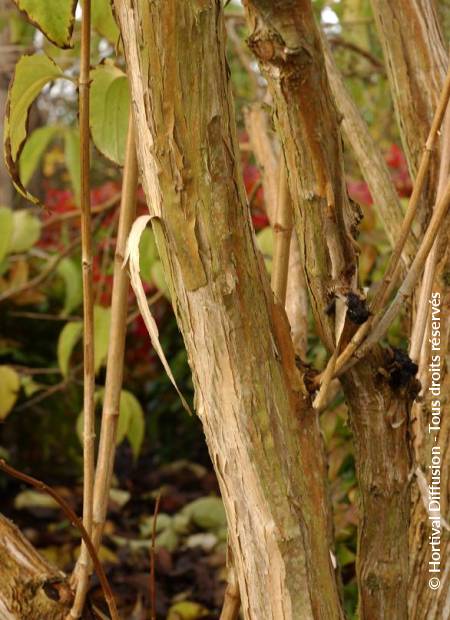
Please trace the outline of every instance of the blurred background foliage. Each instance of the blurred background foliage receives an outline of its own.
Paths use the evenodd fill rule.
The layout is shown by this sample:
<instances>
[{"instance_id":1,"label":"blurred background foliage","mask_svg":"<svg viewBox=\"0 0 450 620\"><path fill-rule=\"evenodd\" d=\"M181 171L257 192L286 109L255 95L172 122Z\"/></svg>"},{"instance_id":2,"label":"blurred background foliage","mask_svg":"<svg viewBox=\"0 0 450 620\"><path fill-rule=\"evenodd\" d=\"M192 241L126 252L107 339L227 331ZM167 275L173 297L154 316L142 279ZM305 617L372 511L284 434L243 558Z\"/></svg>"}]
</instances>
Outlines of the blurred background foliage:
<instances>
[{"instance_id":1,"label":"blurred background foliage","mask_svg":"<svg viewBox=\"0 0 450 620\"><path fill-rule=\"evenodd\" d=\"M75 25L73 49L62 50L51 44L18 13L10 1L0 0L0 104L4 104L16 61L23 54L48 54L64 72L64 78L48 82L31 107L27 122L29 138L17 162L23 184L43 205L32 205L14 190L2 164L0 176L0 453L16 466L63 488L77 506L80 502L81 446L78 432L82 405L81 325L82 299L78 198L79 180L76 77L79 66L79 18ZM192 515L186 505L218 491L198 420L186 414L152 347L134 297L130 290L127 340L112 520L107 531L115 541L103 550L109 562L130 562L120 549L134 541L134 553L148 542L149 521L158 487L163 496L159 543L163 554L160 559L162 575L181 547L223 553L224 517L216 505L206 507L206 515L218 510L212 524ZM121 157L129 98L118 32L107 0L93 0L92 80L92 197L95 237L94 279L95 283L97 400L101 403L108 343L112 276L121 184ZM368 0L314 0L314 7L349 89L385 156L400 197L405 201L411 193L411 183L400 144L382 56ZM351 616L356 608L355 560L358 513L352 439L343 398L339 393L320 417L329 457L329 476L334 509L337 558L344 582L346 606ZM265 83L245 43L247 34L239 2L227 3L228 61L234 90L244 180L257 237L269 265L272 247L261 177L245 128L244 113L249 104L266 100ZM175 320L152 233L146 230L141 241L141 273L151 308L159 327L161 342L180 389L192 404L193 388L186 353ZM3 476L0 481L6 511L28 527L30 538L64 569L73 562L74 544L69 524L59 522L43 499L23 492ZM382 273L389 247L380 222L376 218L373 201L349 148L344 144L349 193L365 213L358 242L361 247L360 284L369 289ZM197 587L177 601L167 588L160 598L161 617L170 617L170 609L184 602L191 604L174 617L216 617L213 611L220 603L220 594L204 594ZM310 317L308 364L321 369L327 357ZM25 514L46 518L46 536L30 525ZM448 35L450 28L450 1L441 0L439 6ZM391 328L390 343L402 345L402 320ZM114 525L114 511L118 505L127 524ZM138 214L147 212L142 189L138 195ZM112 123L119 123L115 143L110 130ZM112 120L119 99L123 112Z\"/></svg>"}]
</instances>

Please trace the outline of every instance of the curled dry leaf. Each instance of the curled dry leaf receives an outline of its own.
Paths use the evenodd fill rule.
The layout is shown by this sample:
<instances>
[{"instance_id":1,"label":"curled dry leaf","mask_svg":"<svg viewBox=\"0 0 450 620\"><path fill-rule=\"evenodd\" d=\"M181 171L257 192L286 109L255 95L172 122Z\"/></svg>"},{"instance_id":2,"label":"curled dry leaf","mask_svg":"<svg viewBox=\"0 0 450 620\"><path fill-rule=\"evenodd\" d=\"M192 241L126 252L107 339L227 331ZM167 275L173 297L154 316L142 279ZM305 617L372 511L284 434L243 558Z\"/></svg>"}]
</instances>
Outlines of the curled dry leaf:
<instances>
[{"instance_id":1,"label":"curled dry leaf","mask_svg":"<svg viewBox=\"0 0 450 620\"><path fill-rule=\"evenodd\" d=\"M160 343L158 328L149 308L140 275L139 246L140 238L147 225L151 218L148 214L137 218L134 223L130 232L127 242L124 264L129 263L131 285L136 296L138 306L150 337L153 346L160 359L169 378L176 390L186 410L191 414L190 408L180 391L177 385Z\"/></svg>"}]
</instances>

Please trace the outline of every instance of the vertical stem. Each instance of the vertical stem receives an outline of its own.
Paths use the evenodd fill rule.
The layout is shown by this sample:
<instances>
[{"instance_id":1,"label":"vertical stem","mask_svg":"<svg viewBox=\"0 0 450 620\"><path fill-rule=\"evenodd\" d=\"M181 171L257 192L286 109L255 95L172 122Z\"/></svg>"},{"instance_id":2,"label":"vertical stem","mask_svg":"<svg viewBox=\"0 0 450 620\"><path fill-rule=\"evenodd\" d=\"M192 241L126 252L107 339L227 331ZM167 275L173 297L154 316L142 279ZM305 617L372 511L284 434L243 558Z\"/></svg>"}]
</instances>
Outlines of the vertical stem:
<instances>
[{"instance_id":1,"label":"vertical stem","mask_svg":"<svg viewBox=\"0 0 450 620\"><path fill-rule=\"evenodd\" d=\"M89 128L90 44L91 10L90 0L83 0L82 5L80 73L79 80L79 109L81 177L81 220L82 254L83 306L84 317L83 332L84 362L84 408L83 447L84 469L83 500L83 524L87 534L91 536L92 528L93 493L95 458L94 396L95 390L94 335L93 309L94 305L92 273L92 237L90 191L90 139ZM81 616L89 581L89 558L86 547L83 543L79 563L80 571L77 577L76 595L70 617L77 618Z\"/></svg>"},{"instance_id":2,"label":"vertical stem","mask_svg":"<svg viewBox=\"0 0 450 620\"><path fill-rule=\"evenodd\" d=\"M136 193L138 181L138 172L132 116L130 110L119 220L115 256L111 310L111 322L104 397L97 466L96 470L94 495L93 530L92 536L95 549L99 548L105 521L113 469L116 443L116 435L120 406L120 396L122 387L128 301L129 279L127 272L123 268L123 264L127 238L136 213Z\"/></svg>"},{"instance_id":3,"label":"vertical stem","mask_svg":"<svg viewBox=\"0 0 450 620\"><path fill-rule=\"evenodd\" d=\"M426 262L425 269L420 290L416 319L413 328L411 337L410 356L412 360L418 362L423 345L429 308L429 300L433 284L436 265L438 257L439 233ZM442 196L449 173L450 167L450 112L448 109L445 119L444 124L442 144L442 151L439 174L436 202L439 202ZM427 362L425 364L420 364L422 371Z\"/></svg>"},{"instance_id":4,"label":"vertical stem","mask_svg":"<svg viewBox=\"0 0 450 620\"><path fill-rule=\"evenodd\" d=\"M292 211L288 184L287 179L287 172L284 158L282 158L279 175L279 184L277 204L276 219L274 226L274 254L271 284L276 299L284 308L286 301L286 297L290 247L292 232Z\"/></svg>"}]
</instances>

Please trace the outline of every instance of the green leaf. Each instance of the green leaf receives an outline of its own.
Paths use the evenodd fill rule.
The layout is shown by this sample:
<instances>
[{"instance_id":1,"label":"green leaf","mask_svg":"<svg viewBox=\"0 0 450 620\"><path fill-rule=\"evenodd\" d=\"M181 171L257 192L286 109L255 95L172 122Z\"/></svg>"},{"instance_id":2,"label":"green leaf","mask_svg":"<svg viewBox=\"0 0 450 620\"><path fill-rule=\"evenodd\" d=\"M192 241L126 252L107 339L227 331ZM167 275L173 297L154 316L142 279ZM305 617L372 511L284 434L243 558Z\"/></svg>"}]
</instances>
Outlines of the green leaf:
<instances>
[{"instance_id":1,"label":"green leaf","mask_svg":"<svg viewBox=\"0 0 450 620\"><path fill-rule=\"evenodd\" d=\"M257 233L256 236L259 248L265 258L273 258L273 247L274 245L273 232L271 227L267 227Z\"/></svg>"},{"instance_id":2,"label":"green leaf","mask_svg":"<svg viewBox=\"0 0 450 620\"><path fill-rule=\"evenodd\" d=\"M32 132L24 146L19 159L20 179L24 187L28 184L37 168L45 151L52 140L60 129L58 126L41 127Z\"/></svg>"},{"instance_id":3,"label":"green leaf","mask_svg":"<svg viewBox=\"0 0 450 620\"><path fill-rule=\"evenodd\" d=\"M0 207L0 262L4 259L10 247L11 239L13 231L13 214L12 210L7 207Z\"/></svg>"},{"instance_id":4,"label":"green leaf","mask_svg":"<svg viewBox=\"0 0 450 620\"><path fill-rule=\"evenodd\" d=\"M19 9L24 12L29 21L42 31L45 36L53 43L61 48L67 48L71 46L71 40L75 18L76 0L14 0Z\"/></svg>"},{"instance_id":5,"label":"green leaf","mask_svg":"<svg viewBox=\"0 0 450 620\"><path fill-rule=\"evenodd\" d=\"M111 313L111 309L100 306L94 306L94 331L95 335L94 340L95 362L95 372L97 373L100 368L106 360L108 349L110 333Z\"/></svg>"},{"instance_id":6,"label":"green leaf","mask_svg":"<svg viewBox=\"0 0 450 620\"><path fill-rule=\"evenodd\" d=\"M36 242L39 239L41 231L41 220L26 210L13 211L13 229L10 241L9 252L24 252L30 249Z\"/></svg>"},{"instance_id":7,"label":"green leaf","mask_svg":"<svg viewBox=\"0 0 450 620\"><path fill-rule=\"evenodd\" d=\"M138 457L144 437L145 425L145 419L143 410L139 402L133 394L125 389L121 393L119 423L117 437L117 444L126 436L130 443L134 457Z\"/></svg>"},{"instance_id":8,"label":"green leaf","mask_svg":"<svg viewBox=\"0 0 450 620\"><path fill-rule=\"evenodd\" d=\"M90 126L92 138L97 149L110 160L120 165L124 165L125 150L130 100L128 81L124 73L109 62L99 66L91 72L90 105Z\"/></svg>"},{"instance_id":9,"label":"green leaf","mask_svg":"<svg viewBox=\"0 0 450 620\"><path fill-rule=\"evenodd\" d=\"M26 397L30 397L38 391L42 390L47 386L39 384L31 378L33 377L25 376L21 378L21 386L24 392Z\"/></svg>"},{"instance_id":10,"label":"green leaf","mask_svg":"<svg viewBox=\"0 0 450 620\"><path fill-rule=\"evenodd\" d=\"M202 529L209 530L214 530L223 527L227 524L225 511L222 500L217 497L204 497L193 501L185 506L182 511L195 525Z\"/></svg>"},{"instance_id":11,"label":"green leaf","mask_svg":"<svg viewBox=\"0 0 450 620\"><path fill-rule=\"evenodd\" d=\"M76 128L67 128L64 133L65 139L65 161L69 174L70 179L74 192L76 203L80 204L81 185L80 164L80 143L79 130Z\"/></svg>"},{"instance_id":12,"label":"green leaf","mask_svg":"<svg viewBox=\"0 0 450 620\"><path fill-rule=\"evenodd\" d=\"M119 38L119 30L113 14L110 0L92 0L91 13L92 26L101 36L105 38L115 46Z\"/></svg>"},{"instance_id":13,"label":"green leaf","mask_svg":"<svg viewBox=\"0 0 450 620\"><path fill-rule=\"evenodd\" d=\"M5 120L4 135L4 147L6 164L17 190L31 202L38 203L38 199L28 193L21 181L18 170L18 160L23 146L27 137L27 122L30 107L45 85L52 80L63 77L63 72L50 58L42 54L22 56L17 63L9 91L6 109L8 110Z\"/></svg>"},{"instance_id":14,"label":"green leaf","mask_svg":"<svg viewBox=\"0 0 450 620\"><path fill-rule=\"evenodd\" d=\"M65 325L61 331L58 339L57 350L57 354L58 364L62 374L65 378L68 375L69 361L74 348L77 343L80 339L82 334L83 326L82 321L78 321L74 322L70 322Z\"/></svg>"},{"instance_id":15,"label":"green leaf","mask_svg":"<svg viewBox=\"0 0 450 620\"><path fill-rule=\"evenodd\" d=\"M139 248L140 272L143 280L147 282L153 282L152 273L152 266L159 258L156 244L153 232L150 228L146 228L143 232L140 239Z\"/></svg>"},{"instance_id":16,"label":"green leaf","mask_svg":"<svg viewBox=\"0 0 450 620\"><path fill-rule=\"evenodd\" d=\"M75 308L79 307L83 300L82 281L82 277L79 262L65 257L58 266L57 273L64 279L65 287L65 298L64 307L61 314L65 315L70 314Z\"/></svg>"},{"instance_id":17,"label":"green leaf","mask_svg":"<svg viewBox=\"0 0 450 620\"><path fill-rule=\"evenodd\" d=\"M0 421L4 420L10 412L16 402L20 386L20 379L18 373L11 367L4 365L0 367Z\"/></svg>"},{"instance_id":18,"label":"green leaf","mask_svg":"<svg viewBox=\"0 0 450 620\"><path fill-rule=\"evenodd\" d=\"M167 299L171 300L170 291L166 281L163 268L161 261L157 260L159 261L155 261L151 268L151 279L157 288L164 294Z\"/></svg>"}]
</instances>

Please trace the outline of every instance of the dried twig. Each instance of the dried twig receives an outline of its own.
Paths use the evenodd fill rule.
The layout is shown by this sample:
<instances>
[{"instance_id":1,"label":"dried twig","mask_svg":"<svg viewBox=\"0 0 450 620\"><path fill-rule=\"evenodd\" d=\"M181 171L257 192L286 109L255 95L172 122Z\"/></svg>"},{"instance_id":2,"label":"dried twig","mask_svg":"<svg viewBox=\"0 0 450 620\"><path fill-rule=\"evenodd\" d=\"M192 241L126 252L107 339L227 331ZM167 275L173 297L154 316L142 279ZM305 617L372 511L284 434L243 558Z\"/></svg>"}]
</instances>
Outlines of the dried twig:
<instances>
[{"instance_id":1,"label":"dried twig","mask_svg":"<svg viewBox=\"0 0 450 620\"><path fill-rule=\"evenodd\" d=\"M429 254L426 263L418 300L416 316L412 330L410 343L410 356L413 361L419 362L420 354L423 346L429 309L429 301L433 285L438 252L440 234L438 233L437 237ZM446 182L449 176L450 168L450 110L447 110L444 126L442 141L442 150L437 191L437 203L441 198L444 192ZM422 364L419 364L419 375L420 377Z\"/></svg>"},{"instance_id":2,"label":"dried twig","mask_svg":"<svg viewBox=\"0 0 450 620\"><path fill-rule=\"evenodd\" d=\"M289 256L293 225L292 218L292 210L289 191L286 166L283 159L279 168L279 188L277 202L276 219L273 227L274 233L274 249L271 282L276 301L284 307L286 302L286 297L288 274Z\"/></svg>"},{"instance_id":3,"label":"dried twig","mask_svg":"<svg viewBox=\"0 0 450 620\"><path fill-rule=\"evenodd\" d=\"M376 197L374 205L386 235L392 247L400 236L403 216L403 210L390 174L384 159L379 149L371 135L367 125L349 92L347 90L341 75L333 57L327 38L322 34L322 42L329 81L339 110L343 117L342 126L346 137L354 153L362 174L369 188L371 195ZM402 252L403 261L406 266L410 265L417 249L417 242L412 235Z\"/></svg>"},{"instance_id":4,"label":"dried twig","mask_svg":"<svg viewBox=\"0 0 450 620\"><path fill-rule=\"evenodd\" d=\"M83 492L83 523L88 534L92 535L93 494L94 486L95 450L94 442L95 436L95 406L94 402L95 388L94 333L94 297L92 271L92 244L90 189L90 144L89 121L90 55L91 6L90 0L83 0L82 5L80 66L79 87L80 158L81 162L81 219L82 253L83 307L84 388L83 411L83 463L84 469ZM79 618L83 609L89 582L89 559L85 545L82 545L80 557L78 563L79 571L76 576L77 584L75 598L70 617Z\"/></svg>"},{"instance_id":5,"label":"dried twig","mask_svg":"<svg viewBox=\"0 0 450 620\"><path fill-rule=\"evenodd\" d=\"M399 260L412 226L413 221L416 214L420 196L425 182L432 154L440 126L447 107L450 95L450 68L449 68L422 157L413 190L397 242L389 261L385 274L376 295L371 308L373 314L357 331L337 360L334 375L339 377L350 365L350 359L357 351L367 334L372 330L370 339L371 343L368 347L365 342L363 346L365 353L379 337L384 328L378 329L377 325L381 318L381 311L393 291L399 271ZM417 271L417 258L423 255L424 244L437 210L437 208L407 276L412 272L415 264L414 275ZM394 310L391 304L388 317L382 321L388 320ZM356 359L360 359L364 355L359 352ZM319 377L320 381L326 374L326 370ZM417 277L420 277L423 262ZM427 258L429 247L423 260ZM377 339L372 338L374 332ZM402 300L405 292L402 292ZM435 242L433 237L431 243Z\"/></svg>"},{"instance_id":6,"label":"dried twig","mask_svg":"<svg viewBox=\"0 0 450 620\"><path fill-rule=\"evenodd\" d=\"M75 219L80 217L80 212L77 208L63 213L59 213L52 216L42 222L42 228L47 228L60 223L67 221L71 219ZM98 214L111 209L120 202L121 193L119 192L101 203L92 207L91 210L91 214Z\"/></svg>"},{"instance_id":7,"label":"dried twig","mask_svg":"<svg viewBox=\"0 0 450 620\"><path fill-rule=\"evenodd\" d=\"M358 359L362 358L373 345L384 336L392 322L407 299L412 293L421 275L425 262L433 244L435 241L443 221L446 216L450 206L450 180L448 180L444 191L440 200L437 204L421 245L410 269L406 277L391 304L382 317L376 324L376 326L355 354Z\"/></svg>"},{"instance_id":8,"label":"dried twig","mask_svg":"<svg viewBox=\"0 0 450 620\"><path fill-rule=\"evenodd\" d=\"M99 548L105 521L114 463L117 425L120 407L120 396L122 387L129 285L129 277L123 266L127 238L136 212L136 194L138 182L138 173L132 117L130 113L127 143L125 157L124 173L116 247L115 253L111 313L110 342L108 352L105 387L98 457L95 479L94 496L93 529L92 535L95 547Z\"/></svg>"},{"instance_id":9,"label":"dried twig","mask_svg":"<svg viewBox=\"0 0 450 620\"><path fill-rule=\"evenodd\" d=\"M42 481L21 472L9 465L2 459L0 459L0 469L9 475L24 482L29 485L51 496L59 505L69 520L79 531L90 556L101 585L111 616L112 620L119 620L119 617L110 585L89 535L84 526L81 520L66 501L57 492Z\"/></svg>"}]
</instances>

